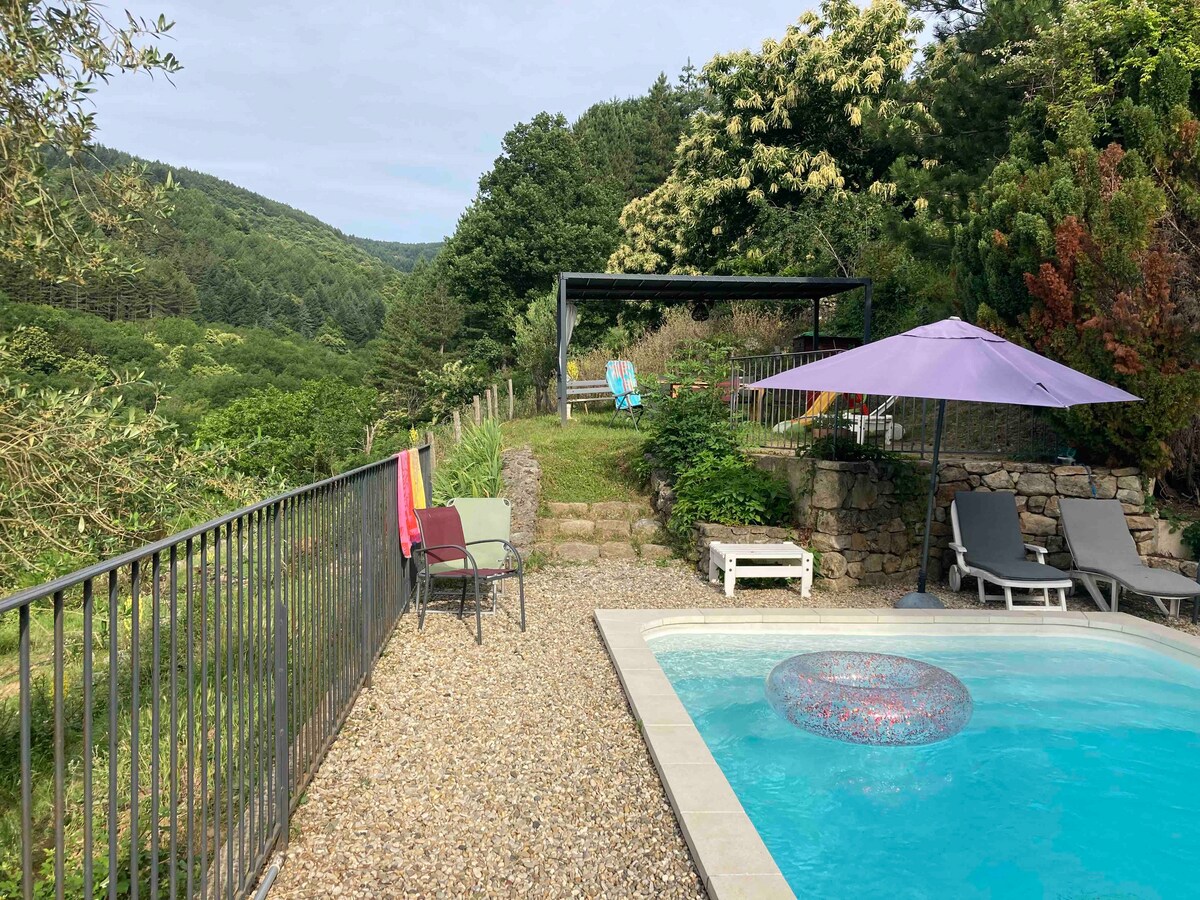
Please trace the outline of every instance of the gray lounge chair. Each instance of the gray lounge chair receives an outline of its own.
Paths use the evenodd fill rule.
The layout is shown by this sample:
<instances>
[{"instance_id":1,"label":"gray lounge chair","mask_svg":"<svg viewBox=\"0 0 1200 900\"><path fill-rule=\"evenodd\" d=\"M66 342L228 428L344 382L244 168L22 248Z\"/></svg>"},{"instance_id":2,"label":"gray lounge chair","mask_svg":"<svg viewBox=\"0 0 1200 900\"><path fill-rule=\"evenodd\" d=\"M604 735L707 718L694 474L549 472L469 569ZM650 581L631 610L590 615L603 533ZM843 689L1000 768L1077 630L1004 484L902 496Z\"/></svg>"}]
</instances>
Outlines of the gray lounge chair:
<instances>
[{"instance_id":1,"label":"gray lounge chair","mask_svg":"<svg viewBox=\"0 0 1200 900\"><path fill-rule=\"evenodd\" d=\"M1070 574L1082 583L1100 610L1117 612L1121 590L1150 597L1164 615L1178 617L1182 600L1189 598L1193 600L1193 621L1195 621L1200 600L1200 584L1178 573L1149 567L1143 563L1127 525L1123 509L1118 500L1062 499L1060 505L1064 531L1076 567ZM1108 599L1100 591L1098 580L1109 583Z\"/></svg>"},{"instance_id":2,"label":"gray lounge chair","mask_svg":"<svg viewBox=\"0 0 1200 900\"><path fill-rule=\"evenodd\" d=\"M989 599L1003 599L1008 610L1014 610L1013 590L1041 591L1041 603L1021 603L1019 607L1036 606L1049 609L1053 606L1049 591L1057 591L1057 608L1066 610L1066 591L1073 584L1068 574L1044 563L1047 549L1023 542L1014 494L1004 492L958 492L950 507L954 539L950 545L957 557L949 573L950 586L955 592L961 588L963 578L973 576L977 578L980 603L984 603ZM985 582L1002 588L1003 596L986 594ZM1027 558L1030 552L1037 556L1036 562Z\"/></svg>"}]
</instances>

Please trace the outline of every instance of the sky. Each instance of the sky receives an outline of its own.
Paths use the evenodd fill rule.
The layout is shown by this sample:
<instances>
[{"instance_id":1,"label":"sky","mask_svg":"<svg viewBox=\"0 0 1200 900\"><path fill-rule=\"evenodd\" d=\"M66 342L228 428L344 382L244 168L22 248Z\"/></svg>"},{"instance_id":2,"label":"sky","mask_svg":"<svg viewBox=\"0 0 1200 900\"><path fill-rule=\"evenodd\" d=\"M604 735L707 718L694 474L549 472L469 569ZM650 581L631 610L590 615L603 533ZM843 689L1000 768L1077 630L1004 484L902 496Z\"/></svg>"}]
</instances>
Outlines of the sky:
<instances>
[{"instance_id":1,"label":"sky","mask_svg":"<svg viewBox=\"0 0 1200 900\"><path fill-rule=\"evenodd\" d=\"M444 2L344 0L335 3L312 0L124 0L133 13L149 17L161 12L177 23L162 48L176 54L185 68L171 80L139 74L118 76L94 95L101 144L143 157L212 174L312 214L348 233L385 240L434 242L448 235L497 155L505 131L545 109L574 119L596 101L642 94L662 70L673 78L690 59L698 67L718 52L758 46L765 37L777 37L810 5L810 0L639 0Z\"/></svg>"}]
</instances>

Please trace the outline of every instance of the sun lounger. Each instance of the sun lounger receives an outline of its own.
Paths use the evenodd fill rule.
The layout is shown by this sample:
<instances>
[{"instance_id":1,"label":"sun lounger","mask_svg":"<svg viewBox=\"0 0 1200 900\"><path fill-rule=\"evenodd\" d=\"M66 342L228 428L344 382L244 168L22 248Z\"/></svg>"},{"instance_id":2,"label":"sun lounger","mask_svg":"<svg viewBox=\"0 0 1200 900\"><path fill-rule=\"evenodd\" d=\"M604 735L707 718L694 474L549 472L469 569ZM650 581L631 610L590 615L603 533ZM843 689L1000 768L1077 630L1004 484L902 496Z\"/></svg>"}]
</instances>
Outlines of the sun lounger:
<instances>
[{"instance_id":1,"label":"sun lounger","mask_svg":"<svg viewBox=\"0 0 1200 900\"><path fill-rule=\"evenodd\" d=\"M1003 589L1003 598L1009 611L1014 609L1013 589L1041 591L1041 603L1021 603L1020 607L1036 606L1048 608L1053 606L1049 591L1056 591L1058 599L1057 608L1066 610L1066 591L1073 584L1068 574L1044 563L1047 549L1023 542L1014 494L1005 492L958 492L950 507L954 540L950 545L957 557L950 571L950 586L954 591L960 590L963 578L973 576L977 578L980 603L1002 596L986 594L985 582L994 584ZM1036 561L1028 559L1030 552L1037 557Z\"/></svg>"},{"instance_id":2,"label":"sun lounger","mask_svg":"<svg viewBox=\"0 0 1200 900\"><path fill-rule=\"evenodd\" d=\"M1064 499L1059 501L1064 531L1074 562L1074 569L1070 574L1082 583L1100 610L1117 612L1121 590L1150 597L1164 615L1179 616L1181 600L1190 598L1193 603L1193 621L1200 601L1200 584L1182 575L1168 570L1151 568L1143 563L1129 530L1121 504L1115 500ZM1097 581L1107 582L1109 586L1107 599L1101 591Z\"/></svg>"}]
</instances>

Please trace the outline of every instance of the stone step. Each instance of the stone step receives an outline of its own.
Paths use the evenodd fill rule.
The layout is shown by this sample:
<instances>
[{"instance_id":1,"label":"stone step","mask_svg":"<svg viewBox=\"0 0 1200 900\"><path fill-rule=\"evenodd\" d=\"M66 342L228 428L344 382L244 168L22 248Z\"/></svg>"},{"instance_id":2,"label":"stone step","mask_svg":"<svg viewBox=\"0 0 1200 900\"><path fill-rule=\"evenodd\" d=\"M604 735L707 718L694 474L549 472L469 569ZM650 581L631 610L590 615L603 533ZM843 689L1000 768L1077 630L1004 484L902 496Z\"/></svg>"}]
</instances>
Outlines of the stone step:
<instances>
[{"instance_id":1,"label":"stone step","mask_svg":"<svg viewBox=\"0 0 1200 900\"><path fill-rule=\"evenodd\" d=\"M632 539L643 542L652 542L658 536L661 526L657 519L642 517L633 522L623 519L601 519L597 520L581 518L543 519L540 524L540 533L543 538L563 538L577 542L600 543L614 541L628 542Z\"/></svg>"},{"instance_id":2,"label":"stone step","mask_svg":"<svg viewBox=\"0 0 1200 900\"><path fill-rule=\"evenodd\" d=\"M549 519L590 519L594 521L609 521L620 520L631 522L649 514L649 501L643 503L623 501L603 501L594 503L550 502L545 505Z\"/></svg>"},{"instance_id":3,"label":"stone step","mask_svg":"<svg viewBox=\"0 0 1200 900\"><path fill-rule=\"evenodd\" d=\"M632 560L639 559L654 560L668 558L673 555L671 549L664 545L649 543L636 545L623 541L607 541L599 543L588 543L573 541L567 541L558 543L539 545L538 549L553 559L572 562L586 562L601 559L615 559Z\"/></svg>"}]
</instances>

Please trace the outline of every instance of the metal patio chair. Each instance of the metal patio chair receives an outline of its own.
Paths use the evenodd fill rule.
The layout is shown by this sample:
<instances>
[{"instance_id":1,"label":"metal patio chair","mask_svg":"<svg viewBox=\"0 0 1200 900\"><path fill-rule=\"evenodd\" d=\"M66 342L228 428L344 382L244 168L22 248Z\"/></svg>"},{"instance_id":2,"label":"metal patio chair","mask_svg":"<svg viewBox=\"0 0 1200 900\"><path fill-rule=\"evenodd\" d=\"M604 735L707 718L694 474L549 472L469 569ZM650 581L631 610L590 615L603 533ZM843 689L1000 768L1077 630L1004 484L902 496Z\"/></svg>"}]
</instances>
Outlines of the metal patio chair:
<instances>
[{"instance_id":1,"label":"metal patio chair","mask_svg":"<svg viewBox=\"0 0 1200 900\"><path fill-rule=\"evenodd\" d=\"M457 581L461 586L459 617L464 614L468 585L473 588L475 602L476 642L482 644L482 607L481 588L488 589L504 579L516 578L518 584L521 632L525 631L525 611L523 581L523 564L518 551L508 541L495 538L467 541L458 507L451 506L415 510L421 534L421 544L412 551L417 565L418 593L418 627L422 630L435 579ZM483 549L479 558L494 562L487 551L496 549L494 545L501 545L506 555L504 564L496 566L482 566L470 548Z\"/></svg>"}]
</instances>

